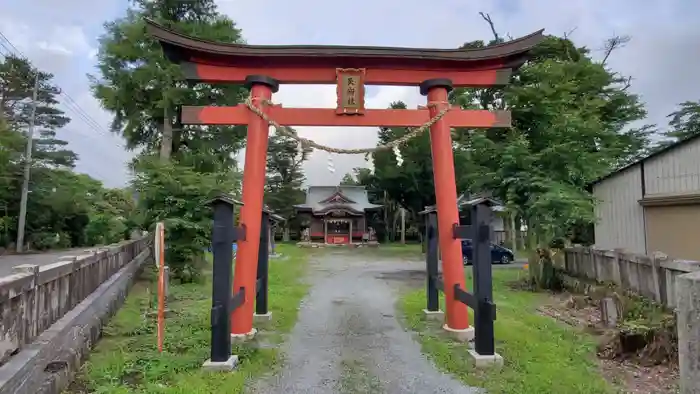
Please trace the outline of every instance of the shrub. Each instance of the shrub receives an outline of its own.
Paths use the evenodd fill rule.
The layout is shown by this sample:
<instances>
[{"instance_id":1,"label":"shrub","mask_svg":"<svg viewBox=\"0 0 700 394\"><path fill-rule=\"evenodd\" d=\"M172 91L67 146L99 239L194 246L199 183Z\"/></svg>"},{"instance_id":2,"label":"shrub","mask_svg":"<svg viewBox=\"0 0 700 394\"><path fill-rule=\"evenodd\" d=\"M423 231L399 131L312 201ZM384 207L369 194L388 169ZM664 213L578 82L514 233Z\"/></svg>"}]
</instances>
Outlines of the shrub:
<instances>
[{"instance_id":1,"label":"shrub","mask_svg":"<svg viewBox=\"0 0 700 394\"><path fill-rule=\"evenodd\" d=\"M153 231L157 222L161 221L165 222L166 244L165 258L174 277L182 282L190 282L198 280L200 269L204 263L204 251L209 244L213 217L208 201L220 193L231 193L236 190L238 174L233 172L201 173L196 171L191 167L170 163L163 163L154 158L143 158L137 164L134 185L139 194L139 210L141 227Z\"/></svg>"}]
</instances>

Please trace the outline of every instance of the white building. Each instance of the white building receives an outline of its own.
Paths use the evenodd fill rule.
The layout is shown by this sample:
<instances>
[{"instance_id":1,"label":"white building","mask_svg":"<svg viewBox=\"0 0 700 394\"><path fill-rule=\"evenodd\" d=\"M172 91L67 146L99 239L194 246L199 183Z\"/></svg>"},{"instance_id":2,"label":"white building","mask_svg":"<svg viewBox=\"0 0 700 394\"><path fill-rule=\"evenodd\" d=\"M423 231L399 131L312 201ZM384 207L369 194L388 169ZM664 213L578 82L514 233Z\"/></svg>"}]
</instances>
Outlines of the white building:
<instances>
[{"instance_id":1,"label":"white building","mask_svg":"<svg viewBox=\"0 0 700 394\"><path fill-rule=\"evenodd\" d=\"M689 259L700 260L700 134L669 146L592 183L592 192L599 202L595 210L597 221L595 228L595 247L601 249L610 249L621 248L633 253L648 254L659 251L677 259Z\"/></svg>"}]
</instances>

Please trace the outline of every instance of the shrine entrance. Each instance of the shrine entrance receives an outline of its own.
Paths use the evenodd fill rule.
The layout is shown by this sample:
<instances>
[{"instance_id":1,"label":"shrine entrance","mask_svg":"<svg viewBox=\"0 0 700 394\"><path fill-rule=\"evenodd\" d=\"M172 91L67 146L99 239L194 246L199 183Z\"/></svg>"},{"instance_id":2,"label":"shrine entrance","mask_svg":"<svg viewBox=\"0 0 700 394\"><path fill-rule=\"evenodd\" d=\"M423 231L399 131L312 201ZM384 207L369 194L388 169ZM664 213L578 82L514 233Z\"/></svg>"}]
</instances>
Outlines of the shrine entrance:
<instances>
[{"instance_id":1,"label":"shrine entrance","mask_svg":"<svg viewBox=\"0 0 700 394\"><path fill-rule=\"evenodd\" d=\"M458 229L459 221L451 128L508 128L511 124L510 112L467 109L450 106L449 93L455 88L482 88L504 86L510 81L512 71L524 63L530 50L543 39L542 31L501 44L477 49L424 49L373 47L300 45L288 46L260 46L207 42L180 34L148 20L148 31L161 45L166 56L181 67L186 79L193 83L244 84L251 92L245 103L237 106L182 106L179 116L182 125L247 125L247 137L240 222L246 236L240 240L236 257L233 291L237 306L221 305L221 313L231 312L230 329L232 337L246 337L254 335L253 321L255 293L245 289L255 289L260 241L261 223L269 130L270 126L299 142L300 146L323 150L335 154L361 154L393 149L399 153L401 145L428 130L430 134L437 212L435 245L442 257L442 284L445 296L445 330L464 336L474 335L469 323L467 304L474 307L490 300L480 300L466 292L460 239L467 229ZM287 126L307 126L404 127L412 128L409 133L387 144L367 149L345 149L322 145L298 135ZM286 108L272 101L272 94L278 91L280 84L334 84L337 88L337 108ZM365 108L365 89L366 85L416 86L427 101L425 106L402 110Z\"/></svg>"},{"instance_id":2,"label":"shrine entrance","mask_svg":"<svg viewBox=\"0 0 700 394\"><path fill-rule=\"evenodd\" d=\"M324 218L325 230L325 234L326 243L331 244L349 244L351 240L352 228L352 218L327 216Z\"/></svg>"}]
</instances>

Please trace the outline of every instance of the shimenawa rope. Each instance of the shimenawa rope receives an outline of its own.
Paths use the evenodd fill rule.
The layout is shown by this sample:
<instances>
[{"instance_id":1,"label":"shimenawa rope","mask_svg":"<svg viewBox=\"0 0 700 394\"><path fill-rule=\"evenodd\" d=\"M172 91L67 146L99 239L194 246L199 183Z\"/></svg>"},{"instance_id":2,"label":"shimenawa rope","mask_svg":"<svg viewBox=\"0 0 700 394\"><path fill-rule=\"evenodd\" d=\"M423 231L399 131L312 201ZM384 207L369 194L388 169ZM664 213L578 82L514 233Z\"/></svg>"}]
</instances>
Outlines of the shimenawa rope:
<instances>
[{"instance_id":1,"label":"shimenawa rope","mask_svg":"<svg viewBox=\"0 0 700 394\"><path fill-rule=\"evenodd\" d=\"M245 105L252 111L272 126L279 132L293 139L298 142L302 148L307 147L317 149L331 153L342 154L365 154L385 150L395 149L406 142L416 137L428 129L434 124L445 116L450 109L449 103L437 102L428 103L428 107L438 107L439 104L449 104L427 122L418 128L413 129L408 133L388 143L379 145L373 148L336 148L320 144L314 141L300 136L291 128L283 126L265 114L262 109L254 104L254 101L259 101L264 105L274 105L273 101L256 98L249 96L245 101Z\"/></svg>"}]
</instances>

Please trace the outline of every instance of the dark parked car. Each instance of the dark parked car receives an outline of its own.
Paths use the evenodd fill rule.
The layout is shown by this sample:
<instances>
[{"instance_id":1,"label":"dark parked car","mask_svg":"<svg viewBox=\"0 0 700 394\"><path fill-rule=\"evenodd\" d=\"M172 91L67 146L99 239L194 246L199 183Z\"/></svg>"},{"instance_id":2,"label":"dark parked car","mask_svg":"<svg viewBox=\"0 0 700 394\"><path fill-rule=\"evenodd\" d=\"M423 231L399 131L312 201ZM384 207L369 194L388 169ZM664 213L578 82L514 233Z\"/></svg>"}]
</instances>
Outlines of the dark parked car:
<instances>
[{"instance_id":1,"label":"dark parked car","mask_svg":"<svg viewBox=\"0 0 700 394\"><path fill-rule=\"evenodd\" d=\"M501 264L508 264L514 261L514 254L511 250L496 244L491 244L491 259L492 263ZM465 265L471 265L473 261L473 250L472 241L469 239L463 239L462 242L462 252Z\"/></svg>"}]
</instances>

